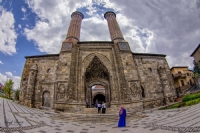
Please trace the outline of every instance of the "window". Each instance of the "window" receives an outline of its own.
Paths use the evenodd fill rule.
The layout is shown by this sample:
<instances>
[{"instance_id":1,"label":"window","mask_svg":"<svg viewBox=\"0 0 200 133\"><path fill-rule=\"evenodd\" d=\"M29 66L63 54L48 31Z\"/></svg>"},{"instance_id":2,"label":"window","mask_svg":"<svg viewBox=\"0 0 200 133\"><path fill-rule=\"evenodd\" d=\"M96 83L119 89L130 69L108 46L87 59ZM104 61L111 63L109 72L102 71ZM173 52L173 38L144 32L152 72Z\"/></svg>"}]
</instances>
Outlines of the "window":
<instances>
[{"instance_id":1,"label":"window","mask_svg":"<svg viewBox=\"0 0 200 133\"><path fill-rule=\"evenodd\" d=\"M184 80L181 80L181 83L183 87L184 85Z\"/></svg>"},{"instance_id":2,"label":"window","mask_svg":"<svg viewBox=\"0 0 200 133\"><path fill-rule=\"evenodd\" d=\"M152 71L152 69L150 68L148 68L151 73Z\"/></svg>"},{"instance_id":3,"label":"window","mask_svg":"<svg viewBox=\"0 0 200 133\"><path fill-rule=\"evenodd\" d=\"M50 69L47 69L47 73L50 73Z\"/></svg>"},{"instance_id":4,"label":"window","mask_svg":"<svg viewBox=\"0 0 200 133\"><path fill-rule=\"evenodd\" d=\"M145 91L143 87L141 85L142 93L142 98L145 98Z\"/></svg>"},{"instance_id":5,"label":"window","mask_svg":"<svg viewBox=\"0 0 200 133\"><path fill-rule=\"evenodd\" d=\"M181 71L178 71L178 74L182 74Z\"/></svg>"},{"instance_id":6,"label":"window","mask_svg":"<svg viewBox=\"0 0 200 133\"><path fill-rule=\"evenodd\" d=\"M192 80L190 78L190 83L192 86Z\"/></svg>"},{"instance_id":7,"label":"window","mask_svg":"<svg viewBox=\"0 0 200 133\"><path fill-rule=\"evenodd\" d=\"M188 72L187 75L188 76L190 76Z\"/></svg>"}]
</instances>

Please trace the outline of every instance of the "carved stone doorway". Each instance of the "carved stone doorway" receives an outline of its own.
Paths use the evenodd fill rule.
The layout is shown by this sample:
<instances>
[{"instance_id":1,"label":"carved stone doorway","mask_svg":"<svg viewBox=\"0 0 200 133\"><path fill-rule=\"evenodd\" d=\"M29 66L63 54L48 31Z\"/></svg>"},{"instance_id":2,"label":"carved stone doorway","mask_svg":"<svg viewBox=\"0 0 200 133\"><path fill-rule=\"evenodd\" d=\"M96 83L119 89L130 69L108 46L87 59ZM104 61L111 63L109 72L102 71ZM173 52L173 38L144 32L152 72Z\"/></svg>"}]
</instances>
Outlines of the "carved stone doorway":
<instances>
[{"instance_id":1,"label":"carved stone doorway","mask_svg":"<svg viewBox=\"0 0 200 133\"><path fill-rule=\"evenodd\" d=\"M43 104L42 105L46 107L50 107L50 93L46 91L43 93Z\"/></svg>"},{"instance_id":2,"label":"carved stone doorway","mask_svg":"<svg viewBox=\"0 0 200 133\"><path fill-rule=\"evenodd\" d=\"M86 68L85 77L85 99L89 99L91 108L94 101L94 98L92 94L92 86L97 85L101 85L105 87L104 98L107 103L107 104L109 108L111 96L110 86L110 82L109 77L110 75L106 67L100 60L97 56L94 56L93 60L90 63L87 69Z\"/></svg>"}]
</instances>

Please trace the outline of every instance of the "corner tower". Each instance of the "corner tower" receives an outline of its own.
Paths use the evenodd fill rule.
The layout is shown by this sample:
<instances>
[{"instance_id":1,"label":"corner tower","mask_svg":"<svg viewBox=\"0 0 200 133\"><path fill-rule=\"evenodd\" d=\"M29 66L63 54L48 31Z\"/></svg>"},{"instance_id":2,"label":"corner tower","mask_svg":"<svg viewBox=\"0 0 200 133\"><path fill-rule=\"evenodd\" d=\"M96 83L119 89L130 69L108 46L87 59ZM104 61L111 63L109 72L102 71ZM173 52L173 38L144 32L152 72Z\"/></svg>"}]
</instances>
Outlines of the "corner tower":
<instances>
[{"instance_id":1,"label":"corner tower","mask_svg":"<svg viewBox=\"0 0 200 133\"><path fill-rule=\"evenodd\" d=\"M112 41L120 39L120 40L124 40L124 38L117 22L116 18L116 14L114 12L110 11L109 11L105 13L104 16L104 17L107 21L110 34L111 39Z\"/></svg>"}]
</instances>

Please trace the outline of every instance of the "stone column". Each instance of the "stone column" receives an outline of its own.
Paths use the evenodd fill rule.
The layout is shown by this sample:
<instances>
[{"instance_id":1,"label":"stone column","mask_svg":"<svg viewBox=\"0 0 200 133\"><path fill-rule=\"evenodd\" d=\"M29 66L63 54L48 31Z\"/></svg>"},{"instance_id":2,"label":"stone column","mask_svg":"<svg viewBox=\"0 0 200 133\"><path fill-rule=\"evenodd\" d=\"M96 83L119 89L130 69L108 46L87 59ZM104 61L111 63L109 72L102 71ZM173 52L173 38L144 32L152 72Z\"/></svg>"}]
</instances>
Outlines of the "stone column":
<instances>
[{"instance_id":1,"label":"stone column","mask_svg":"<svg viewBox=\"0 0 200 133\"><path fill-rule=\"evenodd\" d=\"M158 68L158 74L159 72L160 79L162 86L163 89L164 103L169 104L168 94L169 88L169 84L167 76L165 70L165 68L161 67Z\"/></svg>"},{"instance_id":2,"label":"stone column","mask_svg":"<svg viewBox=\"0 0 200 133\"><path fill-rule=\"evenodd\" d=\"M117 40L124 40L124 38L117 22L116 18L116 14L113 12L109 11L105 13L104 16L104 17L107 21L110 34L111 39L112 41Z\"/></svg>"},{"instance_id":3,"label":"stone column","mask_svg":"<svg viewBox=\"0 0 200 133\"><path fill-rule=\"evenodd\" d=\"M33 65L30 69L28 80L27 91L27 99L28 99L27 103L29 107L33 107L34 94L35 88L35 82L38 70L37 67L37 65Z\"/></svg>"},{"instance_id":4,"label":"stone column","mask_svg":"<svg viewBox=\"0 0 200 133\"><path fill-rule=\"evenodd\" d=\"M80 12L76 11L77 12L73 12L71 15L71 19L72 18L70 23L70 27L69 25L67 36L65 41L67 42L71 41L70 42L76 41L74 42L78 42L80 39L80 31L82 19L84 18L84 15Z\"/></svg>"}]
</instances>

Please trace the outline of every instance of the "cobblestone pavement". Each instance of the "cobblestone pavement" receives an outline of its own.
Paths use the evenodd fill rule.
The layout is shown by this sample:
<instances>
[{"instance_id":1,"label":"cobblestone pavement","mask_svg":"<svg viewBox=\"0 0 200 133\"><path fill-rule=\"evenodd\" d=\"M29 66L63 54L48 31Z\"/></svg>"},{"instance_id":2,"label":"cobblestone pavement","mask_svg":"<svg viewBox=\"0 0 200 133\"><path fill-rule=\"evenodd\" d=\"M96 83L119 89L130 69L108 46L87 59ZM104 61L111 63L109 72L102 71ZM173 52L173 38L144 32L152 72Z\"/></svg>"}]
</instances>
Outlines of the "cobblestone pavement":
<instances>
[{"instance_id":1,"label":"cobblestone pavement","mask_svg":"<svg viewBox=\"0 0 200 133\"><path fill-rule=\"evenodd\" d=\"M44 133L64 133L62 132L69 133L175 133L196 132L200 132L200 104L186 108L161 111L162 110L150 111L145 111L143 115L147 116L143 118L136 116L129 116L128 114L129 119L125 128L118 128L117 125L118 121L117 120L117 115L113 114L109 115L97 115L93 114L89 115L81 114L71 114L67 113L57 114L52 112L48 113L42 110L34 109L19 105L9 100L4 99L0 98L0 131L9 133L10 132L21 133L25 132L30 133L37 133L35 132ZM102 119L102 123L99 123L99 121L87 121L87 119L94 119L92 118ZM108 121L106 118L114 119Z\"/></svg>"}]
</instances>

